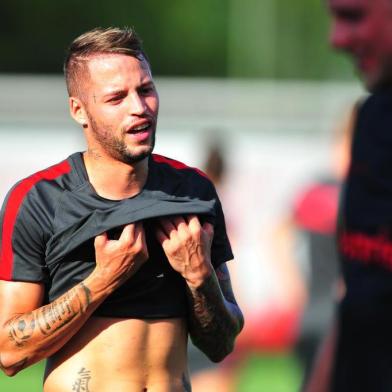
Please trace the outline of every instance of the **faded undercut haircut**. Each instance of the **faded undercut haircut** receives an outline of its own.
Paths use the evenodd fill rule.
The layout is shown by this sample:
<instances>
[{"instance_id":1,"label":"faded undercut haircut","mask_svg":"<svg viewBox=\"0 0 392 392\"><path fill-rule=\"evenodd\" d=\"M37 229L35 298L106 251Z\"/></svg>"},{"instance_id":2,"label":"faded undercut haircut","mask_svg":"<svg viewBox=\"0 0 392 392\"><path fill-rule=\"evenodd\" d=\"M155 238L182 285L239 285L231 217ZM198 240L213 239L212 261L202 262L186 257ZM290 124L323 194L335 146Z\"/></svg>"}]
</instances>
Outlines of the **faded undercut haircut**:
<instances>
[{"instance_id":1,"label":"faded undercut haircut","mask_svg":"<svg viewBox=\"0 0 392 392\"><path fill-rule=\"evenodd\" d=\"M75 96L82 97L83 93L83 80L89 77L87 65L87 62L92 56L102 54L125 54L136 58L142 61L144 58L148 63L148 59L142 47L142 42L136 33L134 29L127 27L123 29L110 27L111 28L96 28L85 33L76 38L71 44L67 52L64 64L64 72L69 96Z\"/></svg>"}]
</instances>

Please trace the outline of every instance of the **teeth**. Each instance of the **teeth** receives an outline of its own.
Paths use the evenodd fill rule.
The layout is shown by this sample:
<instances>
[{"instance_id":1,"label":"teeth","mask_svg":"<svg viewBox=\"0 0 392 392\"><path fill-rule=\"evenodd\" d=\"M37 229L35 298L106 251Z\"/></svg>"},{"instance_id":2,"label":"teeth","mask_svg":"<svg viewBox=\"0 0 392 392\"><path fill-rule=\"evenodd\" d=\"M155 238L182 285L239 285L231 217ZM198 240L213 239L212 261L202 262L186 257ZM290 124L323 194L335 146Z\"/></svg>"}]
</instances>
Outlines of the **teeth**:
<instances>
[{"instance_id":1,"label":"teeth","mask_svg":"<svg viewBox=\"0 0 392 392\"><path fill-rule=\"evenodd\" d=\"M146 129L151 125L148 123L141 125L137 127L133 128L133 131L141 131Z\"/></svg>"}]
</instances>

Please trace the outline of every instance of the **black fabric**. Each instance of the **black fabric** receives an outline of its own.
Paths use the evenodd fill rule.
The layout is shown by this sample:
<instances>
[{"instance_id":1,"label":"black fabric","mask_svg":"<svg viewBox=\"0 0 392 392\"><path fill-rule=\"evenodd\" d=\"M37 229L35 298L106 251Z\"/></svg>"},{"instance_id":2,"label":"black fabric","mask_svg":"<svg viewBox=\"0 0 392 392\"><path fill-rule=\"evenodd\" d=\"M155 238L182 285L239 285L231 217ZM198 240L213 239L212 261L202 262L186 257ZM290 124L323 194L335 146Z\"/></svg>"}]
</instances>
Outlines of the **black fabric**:
<instances>
[{"instance_id":1,"label":"black fabric","mask_svg":"<svg viewBox=\"0 0 392 392\"><path fill-rule=\"evenodd\" d=\"M108 200L97 195L88 180L81 152L69 156L68 161L72 170L56 179L39 181L26 195L21 206L13 229L12 242L14 255L12 275L12 280L21 281L44 282L46 286L46 301L51 302L88 276L95 267L94 236L106 231L113 237L128 223L142 221L146 232L149 260L127 282L108 297L96 311L95 315L111 317L157 318L182 316L186 314L185 284L183 278L171 268L161 247L155 238L154 229L157 217L196 214L203 221L207 220L213 224L215 233L212 245L212 262L215 268L224 262L233 258L230 245L227 237L222 209L214 188L210 181L198 172L190 168L177 169L170 164L170 159L165 163L155 161L154 157L150 157L148 179L141 193L131 198L119 201ZM7 202L3 205L3 210L7 208Z\"/></svg>"},{"instance_id":2,"label":"black fabric","mask_svg":"<svg viewBox=\"0 0 392 392\"><path fill-rule=\"evenodd\" d=\"M352 151L352 162L346 184L340 214L338 233L339 250L347 292L339 310L339 333L332 391L392 391L392 375L390 368L392 357L392 181L392 93L385 91L370 96L360 109L355 129Z\"/></svg>"}]
</instances>

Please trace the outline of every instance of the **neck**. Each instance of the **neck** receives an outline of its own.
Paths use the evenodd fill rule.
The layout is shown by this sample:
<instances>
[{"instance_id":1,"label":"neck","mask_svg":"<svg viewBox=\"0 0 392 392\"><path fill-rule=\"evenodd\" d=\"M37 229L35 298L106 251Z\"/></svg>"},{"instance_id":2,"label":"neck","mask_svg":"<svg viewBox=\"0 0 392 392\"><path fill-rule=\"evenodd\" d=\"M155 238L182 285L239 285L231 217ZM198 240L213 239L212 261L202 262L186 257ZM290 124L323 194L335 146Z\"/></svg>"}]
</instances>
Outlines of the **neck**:
<instances>
[{"instance_id":1,"label":"neck","mask_svg":"<svg viewBox=\"0 0 392 392\"><path fill-rule=\"evenodd\" d=\"M91 184L94 188L97 194L102 197L113 200L120 200L134 196L141 192L147 180L148 172L148 157L139 162L132 164L128 164L109 157L96 154L91 148L83 154L86 170Z\"/></svg>"}]
</instances>

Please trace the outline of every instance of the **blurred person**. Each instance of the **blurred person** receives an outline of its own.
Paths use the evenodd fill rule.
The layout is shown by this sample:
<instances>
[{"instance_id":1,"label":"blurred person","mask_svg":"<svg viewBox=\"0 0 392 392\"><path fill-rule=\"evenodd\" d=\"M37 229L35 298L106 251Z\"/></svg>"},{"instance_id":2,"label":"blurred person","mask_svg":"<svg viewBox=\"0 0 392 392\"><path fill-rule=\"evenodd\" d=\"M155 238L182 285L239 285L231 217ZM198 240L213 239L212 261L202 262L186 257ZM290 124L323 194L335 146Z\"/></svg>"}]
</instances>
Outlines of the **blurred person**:
<instances>
[{"instance_id":1,"label":"blurred person","mask_svg":"<svg viewBox=\"0 0 392 392\"><path fill-rule=\"evenodd\" d=\"M209 146L205 164L204 171L214 184L217 189L219 189L224 181L224 177L226 173L227 167L222 146L222 142L214 141Z\"/></svg>"},{"instance_id":2,"label":"blurred person","mask_svg":"<svg viewBox=\"0 0 392 392\"><path fill-rule=\"evenodd\" d=\"M307 391L392 391L392 377L389 366L392 361L392 259L391 255L392 243L392 177L391 173L392 161L392 94L391 90L392 72L392 2L388 0L327 0L332 19L331 42L334 47L347 52L354 60L357 70L371 94L359 108L353 138L350 169L345 184L338 224L338 246L345 286L345 294L339 305L336 318L323 345L308 387Z\"/></svg>"},{"instance_id":3,"label":"blurred person","mask_svg":"<svg viewBox=\"0 0 392 392\"><path fill-rule=\"evenodd\" d=\"M338 255L336 244L336 229L340 191L349 167L351 141L353 126L356 116L356 106L344 118L335 131L331 154L331 160L330 167L304 188L297 193L289 217L283 221L280 233L281 252L300 266L307 291L307 297L300 323L298 338L295 344L295 352L300 360L304 371L304 382L307 380L318 348L334 315L335 304L340 294L341 283L340 279Z\"/></svg>"},{"instance_id":4,"label":"blurred person","mask_svg":"<svg viewBox=\"0 0 392 392\"><path fill-rule=\"evenodd\" d=\"M174 160L153 154L159 102L147 58L133 29L98 28L81 35L70 46L65 63L65 70L71 117L83 127L88 151L73 154L64 161L18 182L8 193L1 213L0 236L0 303L0 367L9 376L47 357L44 385L45 392L78 391L191 391L186 354L188 333L195 345L214 361L221 361L233 348L235 338L242 328L243 318L232 291L226 262L233 258L226 232L223 213L214 187L203 173Z\"/></svg>"},{"instance_id":5,"label":"blurred person","mask_svg":"<svg viewBox=\"0 0 392 392\"><path fill-rule=\"evenodd\" d=\"M259 298L260 302L264 302L263 306L255 308L247 300L245 285L259 284L263 276L257 275L241 274L236 265L231 265L230 272L237 297L247 321L237 340L235 350L217 366L202 358L194 351L191 360L195 361L191 374L193 392L213 391L226 392L235 392L239 387L242 371L255 356L269 360L276 356L287 355L291 349L297 336L299 315L304 303L305 286L298 269L291 258L283 258L278 250L279 246L276 242L276 230L270 230L270 243L274 242L274 260L268 263L268 267L273 271L277 280L276 284L279 288L273 293L269 293L268 298ZM228 164L225 152L225 139L219 137L207 142L207 152L203 168L206 174L212 179L221 199L225 201L228 233L239 253L238 257L243 257L245 261L250 262L249 253L243 254L239 250L242 244L241 231L247 236L245 220L245 216L251 209L252 219L257 220L253 208L245 202L239 209L232 198L233 193L238 193L238 188L234 185L235 179L228 169ZM256 251L251 256L257 258L257 251L265 252L257 241L252 244ZM255 259L254 263L262 263L262 260ZM270 376L265 374L266 379Z\"/></svg>"},{"instance_id":6,"label":"blurred person","mask_svg":"<svg viewBox=\"0 0 392 392\"><path fill-rule=\"evenodd\" d=\"M190 367L192 386L194 392L202 392L211 390L215 390L221 392L227 392L232 391L235 386L236 380L236 370L237 364L235 360L235 355L230 355L218 366L214 364L199 351L197 351L191 344L190 349ZM215 129L210 131L216 136L205 144L207 152L203 166L203 170L214 185L220 198L226 206L226 211L225 215L228 234L232 242L236 239L233 231L236 229L232 223L232 204L229 199L228 190L226 181L227 167L223 137L220 130ZM231 278L234 287L236 283L235 269L234 274ZM230 272L232 276L232 268Z\"/></svg>"},{"instance_id":7,"label":"blurred person","mask_svg":"<svg viewBox=\"0 0 392 392\"><path fill-rule=\"evenodd\" d=\"M190 346L189 359L190 375L194 392L201 392L210 390L214 390L222 392L230 391L234 383L234 381L226 371L226 367L222 368L218 367L206 358L201 352L192 345ZM223 149L223 141L221 137L215 136L214 140L207 142L207 152L205 161L203 166L203 170L214 185L220 198L224 200L225 191L222 189L224 182L227 165ZM228 232L231 239L233 239L230 230L230 225L228 225ZM218 130L211 130L216 136ZM226 212L226 223L227 221L227 210Z\"/></svg>"}]
</instances>

